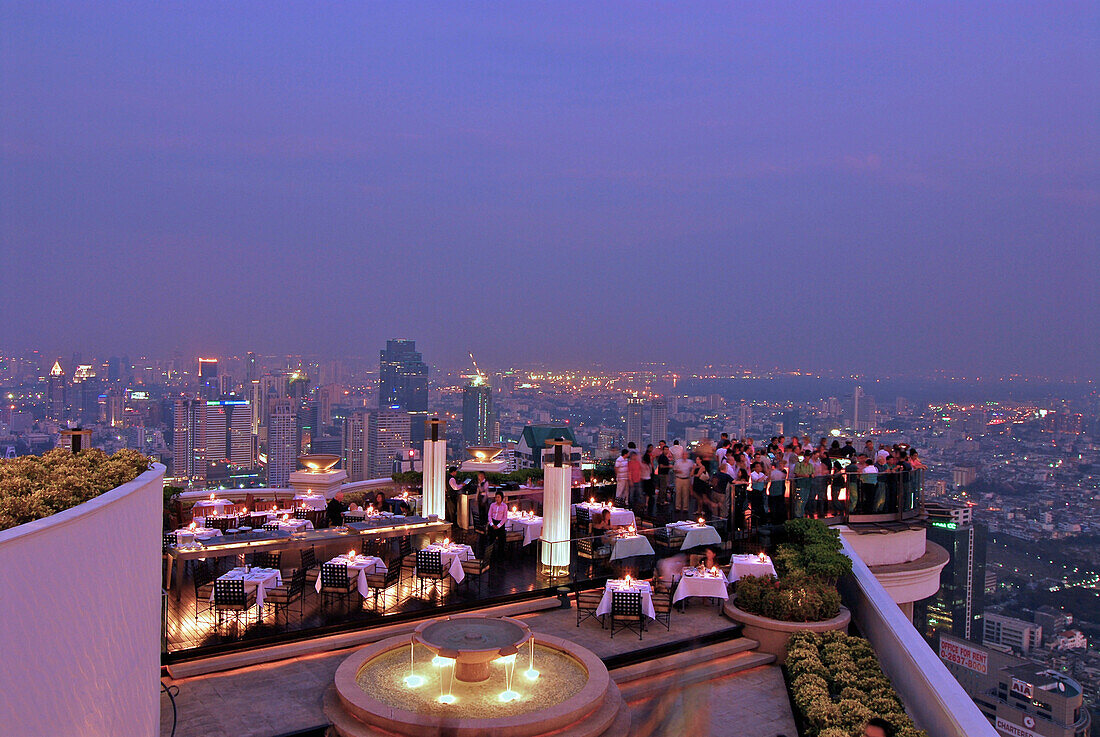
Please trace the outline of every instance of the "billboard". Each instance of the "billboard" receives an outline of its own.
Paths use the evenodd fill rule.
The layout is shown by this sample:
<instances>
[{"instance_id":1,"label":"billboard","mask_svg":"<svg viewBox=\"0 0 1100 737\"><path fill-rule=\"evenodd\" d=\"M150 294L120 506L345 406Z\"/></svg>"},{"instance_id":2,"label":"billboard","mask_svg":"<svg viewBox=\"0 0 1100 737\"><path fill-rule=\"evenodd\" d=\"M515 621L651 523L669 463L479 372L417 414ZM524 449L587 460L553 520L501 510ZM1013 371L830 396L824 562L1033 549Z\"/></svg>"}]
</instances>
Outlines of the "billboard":
<instances>
[{"instance_id":1,"label":"billboard","mask_svg":"<svg viewBox=\"0 0 1100 737\"><path fill-rule=\"evenodd\" d=\"M984 675L988 670L988 657L985 651L960 642L941 637L939 652L940 658L946 662L958 665Z\"/></svg>"}]
</instances>

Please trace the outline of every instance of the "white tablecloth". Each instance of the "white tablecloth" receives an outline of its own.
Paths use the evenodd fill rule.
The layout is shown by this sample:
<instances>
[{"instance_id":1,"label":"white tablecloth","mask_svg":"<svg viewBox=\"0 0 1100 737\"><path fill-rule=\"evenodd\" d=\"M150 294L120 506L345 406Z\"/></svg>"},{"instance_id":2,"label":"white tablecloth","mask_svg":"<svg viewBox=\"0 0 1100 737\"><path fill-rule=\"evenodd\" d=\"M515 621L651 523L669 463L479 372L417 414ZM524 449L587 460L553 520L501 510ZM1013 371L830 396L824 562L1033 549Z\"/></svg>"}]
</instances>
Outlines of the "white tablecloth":
<instances>
[{"instance_id":1,"label":"white tablecloth","mask_svg":"<svg viewBox=\"0 0 1100 737\"><path fill-rule=\"evenodd\" d=\"M728 582L734 582L745 576L752 576L756 577L772 575L777 575L771 559L767 556L762 562L759 556L749 554L732 556L730 569L728 575Z\"/></svg>"},{"instance_id":2,"label":"white tablecloth","mask_svg":"<svg viewBox=\"0 0 1100 737\"><path fill-rule=\"evenodd\" d=\"M219 499L211 500L201 500L195 503L192 509L192 516L204 516L224 514L227 507L233 506L233 502Z\"/></svg>"},{"instance_id":3,"label":"white tablecloth","mask_svg":"<svg viewBox=\"0 0 1100 737\"><path fill-rule=\"evenodd\" d=\"M629 590L625 586L625 582L621 579L610 579L606 584L602 600L596 611L599 616L611 613L613 600L612 591L619 590L639 591L642 595L642 611L649 619L655 619L655 613L652 600L652 591L649 582L643 581L633 581Z\"/></svg>"},{"instance_id":4,"label":"white tablecloth","mask_svg":"<svg viewBox=\"0 0 1100 737\"><path fill-rule=\"evenodd\" d=\"M256 592L256 604L262 607L266 588L281 585L282 581L280 571L275 569L261 568L253 568L246 574L245 569L238 567L221 576L218 580L231 580L244 579L246 592L254 588ZM214 601L214 591L211 590L210 600Z\"/></svg>"},{"instance_id":5,"label":"white tablecloth","mask_svg":"<svg viewBox=\"0 0 1100 737\"><path fill-rule=\"evenodd\" d=\"M278 525L280 531L295 533L314 529L313 523L309 520L291 518L293 519L285 520L280 519L268 522L268 524L274 523Z\"/></svg>"},{"instance_id":6,"label":"white tablecloth","mask_svg":"<svg viewBox=\"0 0 1100 737\"><path fill-rule=\"evenodd\" d=\"M325 510L327 503L326 498L322 495L304 495L300 494L293 497L296 507L307 507L316 510Z\"/></svg>"},{"instance_id":7,"label":"white tablecloth","mask_svg":"<svg viewBox=\"0 0 1100 737\"><path fill-rule=\"evenodd\" d=\"M367 578L368 574L377 573L387 573L387 568L382 559L374 556L356 555L352 560L346 555L340 555L327 562L329 563L346 566L349 579L354 575L357 579L357 589L362 596L367 597L369 588ZM322 587L322 577L318 576L314 589L320 594Z\"/></svg>"},{"instance_id":8,"label":"white tablecloth","mask_svg":"<svg viewBox=\"0 0 1100 737\"><path fill-rule=\"evenodd\" d=\"M530 544L541 536L543 525L543 517L527 517L518 512L518 514L510 512L508 518L505 524L507 531L514 531L522 529L524 536L523 546Z\"/></svg>"},{"instance_id":9,"label":"white tablecloth","mask_svg":"<svg viewBox=\"0 0 1100 737\"><path fill-rule=\"evenodd\" d=\"M427 545L423 550L440 550L442 564L456 583L461 583L465 576L461 563L465 560L473 559L473 549L468 545L452 543L446 548L438 544Z\"/></svg>"},{"instance_id":10,"label":"white tablecloth","mask_svg":"<svg viewBox=\"0 0 1100 737\"><path fill-rule=\"evenodd\" d=\"M685 535L680 547L684 551L699 546L712 545L720 545L722 541L715 528L708 525L700 525L694 522L678 522L666 525L670 532Z\"/></svg>"},{"instance_id":11,"label":"white tablecloth","mask_svg":"<svg viewBox=\"0 0 1100 737\"><path fill-rule=\"evenodd\" d=\"M590 513L593 520L599 515L602 515L603 509L610 509L611 515L610 523L614 526L629 526L635 524L635 516L632 510L616 507L606 507L604 504L584 502L579 504L573 505L573 510L574 516L576 508L581 507L586 508Z\"/></svg>"},{"instance_id":12,"label":"white tablecloth","mask_svg":"<svg viewBox=\"0 0 1100 737\"><path fill-rule=\"evenodd\" d=\"M613 542L613 548L610 560L617 560L637 556L654 555L654 550L648 539L644 536L640 535L634 535L616 539Z\"/></svg>"},{"instance_id":13,"label":"white tablecloth","mask_svg":"<svg viewBox=\"0 0 1100 737\"><path fill-rule=\"evenodd\" d=\"M673 598L673 604L689 597L713 597L725 600L728 599L727 584L725 576L720 573L716 576L703 576L696 572L690 576L685 573L678 582Z\"/></svg>"},{"instance_id":14,"label":"white tablecloth","mask_svg":"<svg viewBox=\"0 0 1100 737\"><path fill-rule=\"evenodd\" d=\"M180 545L197 540L202 540L220 536L222 535L222 530L206 528L197 528L193 530L188 528L175 530L177 544ZM187 539L187 535L191 536L190 540Z\"/></svg>"}]
</instances>

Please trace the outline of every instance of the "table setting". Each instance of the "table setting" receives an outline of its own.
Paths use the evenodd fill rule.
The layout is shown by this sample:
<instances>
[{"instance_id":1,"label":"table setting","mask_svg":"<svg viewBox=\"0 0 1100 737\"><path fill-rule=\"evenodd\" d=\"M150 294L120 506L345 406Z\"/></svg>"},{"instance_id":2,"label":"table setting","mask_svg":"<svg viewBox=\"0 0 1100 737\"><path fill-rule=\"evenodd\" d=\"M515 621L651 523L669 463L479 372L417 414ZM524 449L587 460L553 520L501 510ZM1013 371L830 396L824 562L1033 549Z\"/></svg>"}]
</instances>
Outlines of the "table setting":
<instances>
[{"instance_id":1,"label":"table setting","mask_svg":"<svg viewBox=\"0 0 1100 737\"><path fill-rule=\"evenodd\" d=\"M368 595L368 587L367 575L374 573L386 573L387 567L381 558L374 556L360 554L352 550L345 554L339 555L332 559L327 563L346 566L349 579L356 575L357 581L357 587L360 594L365 597ZM322 586L322 581L319 575L315 585L315 590L320 593Z\"/></svg>"},{"instance_id":2,"label":"table setting","mask_svg":"<svg viewBox=\"0 0 1100 737\"><path fill-rule=\"evenodd\" d=\"M529 545L541 536L543 525L543 518L529 511L520 512L516 506L509 512L505 525L506 530L511 532L521 530L524 534L523 546Z\"/></svg>"},{"instance_id":3,"label":"table setting","mask_svg":"<svg viewBox=\"0 0 1100 737\"><path fill-rule=\"evenodd\" d=\"M282 584L281 573L278 569L245 566L235 568L218 578L221 580L244 580L246 592L254 588L256 592L256 604L262 608L266 589ZM210 595L210 600L214 601L214 591Z\"/></svg>"},{"instance_id":4,"label":"table setting","mask_svg":"<svg viewBox=\"0 0 1100 737\"><path fill-rule=\"evenodd\" d=\"M324 510L327 504L327 500L323 495L317 494L299 494L292 497L296 507L317 510Z\"/></svg>"},{"instance_id":5,"label":"table setting","mask_svg":"<svg viewBox=\"0 0 1100 737\"><path fill-rule=\"evenodd\" d=\"M652 587L648 581L639 581L628 576L623 579L609 579L605 586L603 596L599 605L596 610L597 615L607 615L612 611L613 591L641 592L642 606L642 612L650 619L655 619L655 612L652 600Z\"/></svg>"},{"instance_id":6,"label":"table setting","mask_svg":"<svg viewBox=\"0 0 1100 737\"><path fill-rule=\"evenodd\" d=\"M454 543L446 539L441 543L436 543L425 546L422 550L429 551L439 551L442 564L444 568L456 583L461 583L465 576L461 563L465 560L471 560L474 556L472 547L464 544Z\"/></svg>"},{"instance_id":7,"label":"table setting","mask_svg":"<svg viewBox=\"0 0 1100 737\"><path fill-rule=\"evenodd\" d=\"M637 533L633 525L629 525L625 530L618 532L612 542L612 552L609 560L617 560L639 556L655 555L655 552L648 538Z\"/></svg>"},{"instance_id":8,"label":"table setting","mask_svg":"<svg viewBox=\"0 0 1100 737\"><path fill-rule=\"evenodd\" d=\"M701 518L696 521L683 521L670 523L665 526L671 534L684 536L679 548L684 550L707 545L721 545L722 541L714 527L705 524L705 520Z\"/></svg>"},{"instance_id":9,"label":"table setting","mask_svg":"<svg viewBox=\"0 0 1100 737\"><path fill-rule=\"evenodd\" d=\"M732 583L746 576L777 576L772 560L764 552L758 555L748 554L732 556L727 580Z\"/></svg>"},{"instance_id":10,"label":"table setting","mask_svg":"<svg viewBox=\"0 0 1100 737\"><path fill-rule=\"evenodd\" d=\"M690 597L707 597L728 600L727 581L724 572L718 568L707 569L702 566L697 567L685 567L682 571L673 598L673 604Z\"/></svg>"},{"instance_id":11,"label":"table setting","mask_svg":"<svg viewBox=\"0 0 1100 737\"><path fill-rule=\"evenodd\" d=\"M631 510L620 507L616 507L609 503L600 503L593 498L587 502L583 502L573 505L573 515L578 507L588 510L593 520L602 514L605 509L610 511L610 522L612 526L628 526L636 524L635 513Z\"/></svg>"}]
</instances>

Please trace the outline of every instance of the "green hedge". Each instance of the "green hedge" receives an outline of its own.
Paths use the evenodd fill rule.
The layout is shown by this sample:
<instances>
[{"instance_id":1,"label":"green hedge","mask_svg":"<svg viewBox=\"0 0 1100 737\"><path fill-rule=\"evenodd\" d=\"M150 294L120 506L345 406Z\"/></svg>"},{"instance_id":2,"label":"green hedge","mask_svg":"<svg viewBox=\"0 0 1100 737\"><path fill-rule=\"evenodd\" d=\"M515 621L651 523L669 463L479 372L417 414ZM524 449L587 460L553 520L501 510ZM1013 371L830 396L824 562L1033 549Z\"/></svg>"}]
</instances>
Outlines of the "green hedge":
<instances>
[{"instance_id":1,"label":"green hedge","mask_svg":"<svg viewBox=\"0 0 1100 737\"><path fill-rule=\"evenodd\" d=\"M505 483L525 483L531 479L543 479L543 469L521 469L510 473L504 473L486 472L486 479L492 485L499 485ZM411 471L393 474L392 478L395 483L403 486L418 487L422 485L422 472ZM457 475L460 480L476 480L478 472L466 472L460 471Z\"/></svg>"},{"instance_id":2,"label":"green hedge","mask_svg":"<svg viewBox=\"0 0 1100 737\"><path fill-rule=\"evenodd\" d=\"M851 572L851 560L841 552L841 541L838 533L818 520L796 519L785 522L784 531L787 542L779 546L773 558L779 577L745 577L738 581L736 607L750 613L782 621L797 622L818 622L834 618L839 612L841 600L835 584L841 576Z\"/></svg>"},{"instance_id":3,"label":"green hedge","mask_svg":"<svg viewBox=\"0 0 1100 737\"><path fill-rule=\"evenodd\" d=\"M149 468L150 460L134 450L122 449L110 457L100 449L90 449L74 454L67 449L57 448L39 456L22 456L12 459L0 460L0 530L47 517L85 502L135 478Z\"/></svg>"},{"instance_id":4,"label":"green hedge","mask_svg":"<svg viewBox=\"0 0 1100 737\"><path fill-rule=\"evenodd\" d=\"M865 722L873 717L882 718L892 725L895 737L927 737L925 732L916 728L889 680L880 667L872 647L866 640L837 631L822 633L801 632L793 634L788 642L784 670L797 716L801 722L805 737L860 737Z\"/></svg>"}]
</instances>

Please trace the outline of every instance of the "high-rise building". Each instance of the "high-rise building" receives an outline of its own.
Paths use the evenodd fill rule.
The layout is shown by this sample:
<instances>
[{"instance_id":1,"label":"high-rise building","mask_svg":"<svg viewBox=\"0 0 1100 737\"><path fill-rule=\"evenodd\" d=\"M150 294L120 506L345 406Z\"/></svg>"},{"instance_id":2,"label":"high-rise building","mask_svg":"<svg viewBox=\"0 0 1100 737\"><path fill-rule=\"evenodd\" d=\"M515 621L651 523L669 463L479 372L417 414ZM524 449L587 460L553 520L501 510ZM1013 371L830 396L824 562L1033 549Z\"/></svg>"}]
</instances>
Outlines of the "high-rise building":
<instances>
[{"instance_id":1,"label":"high-rise building","mask_svg":"<svg viewBox=\"0 0 1100 737\"><path fill-rule=\"evenodd\" d=\"M940 576L940 589L933 597L914 603L914 624L931 643L937 642L940 634L946 633L969 640L979 640L982 633L986 564L986 527L973 521L973 510L965 504L949 502L926 502L925 509L928 515L927 539L945 548L950 556L950 561L942 570Z\"/></svg>"},{"instance_id":2,"label":"high-rise building","mask_svg":"<svg viewBox=\"0 0 1100 737\"><path fill-rule=\"evenodd\" d=\"M205 398L209 399L213 399L219 396L220 389L218 381L218 358L203 358L201 357L197 359L198 365L198 377L200 394Z\"/></svg>"},{"instance_id":3,"label":"high-rise building","mask_svg":"<svg viewBox=\"0 0 1100 737\"><path fill-rule=\"evenodd\" d=\"M650 410L650 442L656 444L662 440L668 441L668 409L666 400L662 397L656 397L651 401Z\"/></svg>"},{"instance_id":4,"label":"high-rise building","mask_svg":"<svg viewBox=\"0 0 1100 737\"><path fill-rule=\"evenodd\" d=\"M490 386L482 381L479 376L473 383L463 388L463 409L462 426L463 442L466 447L477 446L484 446L498 439L491 436L493 420L492 409L492 396Z\"/></svg>"},{"instance_id":5,"label":"high-rise building","mask_svg":"<svg viewBox=\"0 0 1100 737\"><path fill-rule=\"evenodd\" d=\"M643 433L643 423L644 399L635 396L627 398L626 415L626 426L625 435L627 443L633 442L638 449L642 449Z\"/></svg>"},{"instance_id":6,"label":"high-rise building","mask_svg":"<svg viewBox=\"0 0 1100 737\"><path fill-rule=\"evenodd\" d=\"M342 464L350 482L362 481L368 479L371 470L369 452L369 423L370 411L363 409L359 409L349 412L343 424L343 437Z\"/></svg>"},{"instance_id":7,"label":"high-rise building","mask_svg":"<svg viewBox=\"0 0 1100 737\"><path fill-rule=\"evenodd\" d=\"M185 479L205 479L205 451L203 447L203 433L199 430L201 423L202 409L205 405L204 401L187 398L179 398L172 404L173 416L172 422L173 428L172 444L173 453L172 472L175 477Z\"/></svg>"},{"instance_id":8,"label":"high-rise building","mask_svg":"<svg viewBox=\"0 0 1100 737\"><path fill-rule=\"evenodd\" d=\"M1010 649L1019 654L1025 655L1042 644L1042 626L1025 620L994 613L988 613L984 616L982 635L982 643L986 645L997 646Z\"/></svg>"},{"instance_id":9,"label":"high-rise building","mask_svg":"<svg viewBox=\"0 0 1100 737\"><path fill-rule=\"evenodd\" d=\"M739 433L739 438L745 438L748 434L748 429L752 423L752 408L746 401L741 401L739 409L738 421Z\"/></svg>"},{"instance_id":10,"label":"high-rise building","mask_svg":"<svg viewBox=\"0 0 1100 737\"><path fill-rule=\"evenodd\" d=\"M387 347L380 351L380 361L379 408L399 407L407 411L428 411L428 391L427 387L428 367L415 347L415 341L395 339L387 341Z\"/></svg>"},{"instance_id":11,"label":"high-rise building","mask_svg":"<svg viewBox=\"0 0 1100 737\"><path fill-rule=\"evenodd\" d=\"M379 408L391 408L398 407L410 413L411 439L415 444L424 440L424 422L427 418L428 406L428 365L423 361L421 353L416 351L415 341L399 339L387 340L387 347L380 351L379 386Z\"/></svg>"},{"instance_id":12,"label":"high-rise building","mask_svg":"<svg viewBox=\"0 0 1100 737\"><path fill-rule=\"evenodd\" d=\"M79 364L74 371L72 388L73 404L73 413L81 424L88 424L97 422L99 418L99 399L101 392L101 383L93 366L89 364Z\"/></svg>"},{"instance_id":13,"label":"high-rise building","mask_svg":"<svg viewBox=\"0 0 1100 737\"><path fill-rule=\"evenodd\" d=\"M246 383L250 383L258 378L258 372L257 357L254 352L248 352L246 359Z\"/></svg>"},{"instance_id":14,"label":"high-rise building","mask_svg":"<svg viewBox=\"0 0 1100 737\"><path fill-rule=\"evenodd\" d=\"M392 475L394 462L401 452L411 446L410 414L402 409L378 409L370 413L368 423L368 453L370 460L371 474L370 478L387 478Z\"/></svg>"},{"instance_id":15,"label":"high-rise building","mask_svg":"<svg viewBox=\"0 0 1100 737\"><path fill-rule=\"evenodd\" d=\"M251 470L253 466L252 451L251 410L250 401L235 399L205 401L202 422L202 428L207 464L227 464L241 470Z\"/></svg>"},{"instance_id":16,"label":"high-rise building","mask_svg":"<svg viewBox=\"0 0 1100 737\"><path fill-rule=\"evenodd\" d=\"M267 485L273 488L286 488L289 483L289 476L297 467L298 450L297 417L293 401L288 398L280 398L269 401L270 412L268 418L267 431Z\"/></svg>"},{"instance_id":17,"label":"high-rise building","mask_svg":"<svg viewBox=\"0 0 1100 737\"><path fill-rule=\"evenodd\" d=\"M1015 737L1086 737L1092 717L1084 704L1082 685L1076 680L1040 664L948 635L942 635L938 647L939 657L1000 735Z\"/></svg>"},{"instance_id":18,"label":"high-rise building","mask_svg":"<svg viewBox=\"0 0 1100 737\"><path fill-rule=\"evenodd\" d=\"M53 365L47 379L47 418L59 422L65 419L67 411L67 388L65 375L58 359Z\"/></svg>"}]
</instances>

